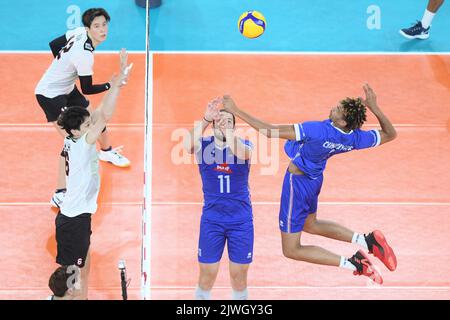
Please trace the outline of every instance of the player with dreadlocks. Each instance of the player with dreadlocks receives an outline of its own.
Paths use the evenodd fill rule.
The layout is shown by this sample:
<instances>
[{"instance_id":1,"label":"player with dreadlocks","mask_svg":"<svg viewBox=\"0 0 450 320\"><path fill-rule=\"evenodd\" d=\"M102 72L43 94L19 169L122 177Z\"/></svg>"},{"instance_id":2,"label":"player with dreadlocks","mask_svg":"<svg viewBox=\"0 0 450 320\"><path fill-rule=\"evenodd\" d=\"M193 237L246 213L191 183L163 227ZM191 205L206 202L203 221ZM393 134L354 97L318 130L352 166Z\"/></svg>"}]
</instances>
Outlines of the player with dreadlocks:
<instances>
[{"instance_id":1,"label":"player with dreadlocks","mask_svg":"<svg viewBox=\"0 0 450 320\"><path fill-rule=\"evenodd\" d=\"M323 173L328 159L334 155L360 149L374 147L393 140L396 136L396 131L390 121L378 107L375 94L367 83L363 87L365 94L365 99L359 98L347 98L331 110L329 119L322 121L310 121L292 125L273 125L262 121L241 110L229 96L224 96L223 101L225 110L232 113L269 138L276 138L287 139L284 149L291 161L285 175L282 191L279 216L279 225L281 232L283 254L288 258L311 263L339 267L352 270L355 275L365 275L380 285L384 281L364 251L359 249L351 258L338 255L318 246L306 246L301 244L301 231L347 242L356 243L381 260L389 270L394 271L397 265L396 257L381 231L377 230L366 234L356 233L334 222L317 219L317 210L318 198L323 180ZM376 116L381 126L381 130L363 131L361 127L366 119L366 107Z\"/></svg>"}]
</instances>

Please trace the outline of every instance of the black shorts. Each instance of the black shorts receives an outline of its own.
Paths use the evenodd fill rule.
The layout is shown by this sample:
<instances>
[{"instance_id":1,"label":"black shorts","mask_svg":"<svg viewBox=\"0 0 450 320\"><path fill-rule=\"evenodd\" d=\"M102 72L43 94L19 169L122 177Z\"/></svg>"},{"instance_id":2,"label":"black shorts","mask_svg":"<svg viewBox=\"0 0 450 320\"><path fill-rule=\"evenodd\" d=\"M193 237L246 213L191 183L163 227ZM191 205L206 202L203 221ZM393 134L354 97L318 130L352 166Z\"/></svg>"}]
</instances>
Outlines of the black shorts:
<instances>
[{"instance_id":1,"label":"black shorts","mask_svg":"<svg viewBox=\"0 0 450 320\"><path fill-rule=\"evenodd\" d=\"M66 95L60 95L53 98L49 98L39 94L35 95L40 106L45 113L48 122L52 122L56 121L58 117L61 113L63 107L80 106L86 108L89 106L89 102L79 91L76 86L75 86L73 91Z\"/></svg>"},{"instance_id":2,"label":"black shorts","mask_svg":"<svg viewBox=\"0 0 450 320\"><path fill-rule=\"evenodd\" d=\"M75 265L81 268L84 266L90 244L90 237L92 233L91 228L91 213L85 213L72 218L64 215L59 212L55 220L56 230L57 252L56 262L63 266Z\"/></svg>"}]
</instances>

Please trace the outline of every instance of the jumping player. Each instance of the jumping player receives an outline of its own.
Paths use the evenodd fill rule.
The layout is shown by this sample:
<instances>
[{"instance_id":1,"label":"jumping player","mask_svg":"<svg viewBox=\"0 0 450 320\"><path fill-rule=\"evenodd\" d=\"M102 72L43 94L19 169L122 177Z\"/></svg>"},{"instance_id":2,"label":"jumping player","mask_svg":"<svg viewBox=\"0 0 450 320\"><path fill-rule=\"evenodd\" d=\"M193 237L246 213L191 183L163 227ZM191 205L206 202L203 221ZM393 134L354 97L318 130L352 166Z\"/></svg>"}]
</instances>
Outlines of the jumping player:
<instances>
[{"instance_id":1,"label":"jumping player","mask_svg":"<svg viewBox=\"0 0 450 320\"><path fill-rule=\"evenodd\" d=\"M92 74L93 76L94 52L96 47L106 40L110 18L107 12L101 8L92 8L83 13L82 19L84 26L67 32L66 34L50 42L50 47L54 56L54 60L37 85L35 91L37 100L46 115L47 121L53 124L58 132L65 138L66 133L57 125L56 121L61 112L62 108L73 106L88 108L89 102L77 89L75 82L79 77L82 93L87 94L96 94L109 90L111 83L106 83L93 85ZM130 165L130 161L122 155L116 149L112 149L107 132L105 127L99 141L101 149L99 153L99 159L110 162L119 167L126 167ZM64 170L64 158L60 157L57 188L51 200L51 204L56 207L60 206L64 198L66 188Z\"/></svg>"},{"instance_id":2,"label":"jumping player","mask_svg":"<svg viewBox=\"0 0 450 320\"><path fill-rule=\"evenodd\" d=\"M324 121L312 121L291 125L274 125L266 123L239 109L229 96L224 96L224 108L270 138L275 137L286 139L285 150L291 161L285 175L282 189L279 218L279 225L281 232L283 254L291 259L312 263L340 267L352 270L355 275L366 275L375 282L381 284L383 280L363 250L359 250L349 259L338 255L317 246L306 246L301 244L301 231L342 241L356 243L360 245L380 259L390 271L395 271L397 264L396 256L381 232L377 230L364 235L352 231L334 222L317 219L318 196L320 192L323 180L323 174L327 161L331 156L355 150L373 147L392 141L396 136L396 131L389 120L377 105L376 96L367 83L363 88L366 96L365 100L359 98L355 99L347 98L331 110L329 119ZM366 119L366 105L377 118L381 126L381 130L364 131L360 129Z\"/></svg>"}]
</instances>

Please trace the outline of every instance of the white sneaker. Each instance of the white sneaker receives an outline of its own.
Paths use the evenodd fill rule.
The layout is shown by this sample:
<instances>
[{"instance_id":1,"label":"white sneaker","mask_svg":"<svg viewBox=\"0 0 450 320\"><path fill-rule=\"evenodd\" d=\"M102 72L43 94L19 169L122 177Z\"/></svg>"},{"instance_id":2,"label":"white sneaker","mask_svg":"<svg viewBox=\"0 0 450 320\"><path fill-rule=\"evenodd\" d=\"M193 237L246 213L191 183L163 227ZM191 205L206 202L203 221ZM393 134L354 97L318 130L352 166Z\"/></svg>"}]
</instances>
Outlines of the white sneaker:
<instances>
[{"instance_id":1,"label":"white sneaker","mask_svg":"<svg viewBox=\"0 0 450 320\"><path fill-rule=\"evenodd\" d=\"M56 192L54 193L50 202L51 206L56 208L60 208L64 200L65 196L65 191L60 191L62 192Z\"/></svg>"},{"instance_id":2,"label":"white sneaker","mask_svg":"<svg viewBox=\"0 0 450 320\"><path fill-rule=\"evenodd\" d=\"M107 162L109 162L116 166L121 167L126 167L130 166L130 161L119 152L122 150L123 146L119 146L119 147L113 149L109 151L106 151L100 150L98 154L100 160Z\"/></svg>"}]
</instances>

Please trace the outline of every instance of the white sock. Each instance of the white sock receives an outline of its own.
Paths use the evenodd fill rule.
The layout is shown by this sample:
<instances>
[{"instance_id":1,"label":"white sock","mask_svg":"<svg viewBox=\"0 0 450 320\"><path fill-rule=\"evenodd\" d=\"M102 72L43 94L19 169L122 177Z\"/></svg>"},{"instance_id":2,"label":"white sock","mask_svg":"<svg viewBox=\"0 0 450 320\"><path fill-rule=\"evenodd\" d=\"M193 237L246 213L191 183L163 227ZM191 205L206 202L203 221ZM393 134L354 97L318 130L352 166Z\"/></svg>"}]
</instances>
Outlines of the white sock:
<instances>
[{"instance_id":1,"label":"white sock","mask_svg":"<svg viewBox=\"0 0 450 320\"><path fill-rule=\"evenodd\" d=\"M341 268L348 269L354 271L356 271L357 270L355 265L352 264L348 259L343 256L342 255L340 259L340 263L339 267Z\"/></svg>"},{"instance_id":2,"label":"white sock","mask_svg":"<svg viewBox=\"0 0 450 320\"><path fill-rule=\"evenodd\" d=\"M195 299L198 300L210 300L211 294L211 290L203 290L198 285L195 291Z\"/></svg>"},{"instance_id":3,"label":"white sock","mask_svg":"<svg viewBox=\"0 0 450 320\"><path fill-rule=\"evenodd\" d=\"M232 290L232 300L247 300L248 298L248 293L247 289L245 289L242 291L237 291L233 289Z\"/></svg>"},{"instance_id":4,"label":"white sock","mask_svg":"<svg viewBox=\"0 0 450 320\"><path fill-rule=\"evenodd\" d=\"M421 21L423 28L427 29L430 26L433 19L435 15L435 13L433 13L427 10L425 10L423 17Z\"/></svg>"},{"instance_id":5,"label":"white sock","mask_svg":"<svg viewBox=\"0 0 450 320\"><path fill-rule=\"evenodd\" d=\"M355 243L362 246L363 247L367 250L368 250L368 246L366 241L364 235L359 234L355 232L352 238L352 243Z\"/></svg>"}]
</instances>

